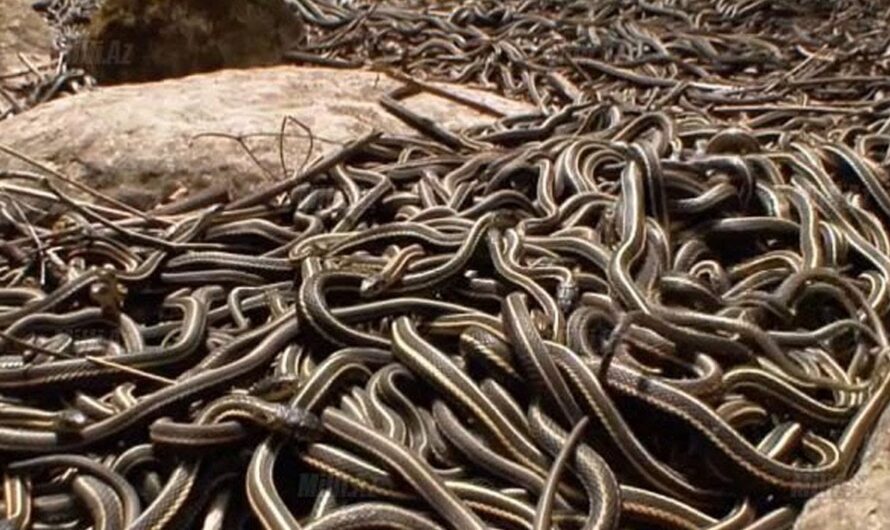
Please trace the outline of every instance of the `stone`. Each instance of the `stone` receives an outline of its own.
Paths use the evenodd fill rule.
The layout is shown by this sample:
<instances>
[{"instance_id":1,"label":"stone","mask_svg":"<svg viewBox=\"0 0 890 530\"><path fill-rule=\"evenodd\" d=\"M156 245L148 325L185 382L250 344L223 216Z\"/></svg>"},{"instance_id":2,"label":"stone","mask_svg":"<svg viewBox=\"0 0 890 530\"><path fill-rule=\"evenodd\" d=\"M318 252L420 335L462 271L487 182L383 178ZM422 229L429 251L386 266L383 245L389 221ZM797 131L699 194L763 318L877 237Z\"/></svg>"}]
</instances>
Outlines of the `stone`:
<instances>
[{"instance_id":1,"label":"stone","mask_svg":"<svg viewBox=\"0 0 890 530\"><path fill-rule=\"evenodd\" d=\"M882 530L890 528L890 409L883 413L876 426L862 456L859 469L850 480L824 491L807 502L795 525L795 530Z\"/></svg>"},{"instance_id":2,"label":"stone","mask_svg":"<svg viewBox=\"0 0 890 530\"><path fill-rule=\"evenodd\" d=\"M278 134L284 117L291 116L311 129L314 139L311 155L313 159L373 129L393 134L413 134L413 130L387 112L377 102L380 96L401 84L383 75L368 71L281 66L261 69L227 70L152 83L104 87L44 104L0 122L0 143L46 163L89 186L124 197L126 189L139 188L151 193L155 204L223 182L234 195L283 177L280 160ZM410 109L445 126L459 128L488 123L495 118L459 103L425 92L403 100ZM307 155L310 143L302 129L290 123L284 145L286 172L296 171ZM478 90L439 84L507 114L533 111L533 107ZM217 135L256 135L245 139L262 168L258 167L235 140ZM0 154L0 168L24 169L29 166ZM146 197L132 197L127 200L145 205Z\"/></svg>"},{"instance_id":3,"label":"stone","mask_svg":"<svg viewBox=\"0 0 890 530\"><path fill-rule=\"evenodd\" d=\"M24 65L16 54L21 53L36 64L45 63L50 56L52 45L52 32L41 16L32 9L30 0L0 0L0 75L5 75L26 69Z\"/></svg>"},{"instance_id":4,"label":"stone","mask_svg":"<svg viewBox=\"0 0 890 530\"><path fill-rule=\"evenodd\" d=\"M39 14L34 11L29 0L0 0L0 120L14 110L20 110L23 105L21 90L33 79L25 63L18 57L19 52L37 68L49 63L52 50L52 31Z\"/></svg>"},{"instance_id":5,"label":"stone","mask_svg":"<svg viewBox=\"0 0 890 530\"><path fill-rule=\"evenodd\" d=\"M72 65L82 67L94 76L100 84L152 81L229 68L241 68L282 64L284 51L296 44L303 34L303 24L283 0L105 0L97 12L93 14L80 41L74 43L69 55Z\"/></svg>"}]
</instances>

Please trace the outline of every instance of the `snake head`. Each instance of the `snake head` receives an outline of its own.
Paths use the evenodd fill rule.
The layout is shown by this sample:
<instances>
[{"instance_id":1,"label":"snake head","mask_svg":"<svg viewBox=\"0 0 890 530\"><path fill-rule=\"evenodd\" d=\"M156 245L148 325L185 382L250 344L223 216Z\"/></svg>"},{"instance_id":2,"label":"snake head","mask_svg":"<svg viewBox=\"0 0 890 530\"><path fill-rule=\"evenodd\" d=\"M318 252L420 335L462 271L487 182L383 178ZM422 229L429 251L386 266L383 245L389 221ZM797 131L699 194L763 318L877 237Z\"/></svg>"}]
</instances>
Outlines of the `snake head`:
<instances>
[{"instance_id":1,"label":"snake head","mask_svg":"<svg viewBox=\"0 0 890 530\"><path fill-rule=\"evenodd\" d=\"M311 184L308 182L302 182L294 187L292 191L289 194L289 198L290 202L294 205L298 204L301 201L311 192L312 188Z\"/></svg>"},{"instance_id":2,"label":"snake head","mask_svg":"<svg viewBox=\"0 0 890 530\"><path fill-rule=\"evenodd\" d=\"M124 286L119 283L113 272L109 271L104 271L100 275L98 280L90 286L90 296L93 301L102 308L103 312L114 314L118 313L123 305L126 294L126 290Z\"/></svg>"},{"instance_id":3,"label":"snake head","mask_svg":"<svg viewBox=\"0 0 890 530\"><path fill-rule=\"evenodd\" d=\"M515 227L521 220L519 216L515 212L507 210L497 210L491 214L491 225L493 228L506 229Z\"/></svg>"},{"instance_id":4,"label":"snake head","mask_svg":"<svg viewBox=\"0 0 890 530\"><path fill-rule=\"evenodd\" d=\"M301 441L316 441L320 436L323 429L321 421L317 415L305 409L298 407L291 407L284 405L279 405L276 407L275 428Z\"/></svg>"},{"instance_id":5,"label":"snake head","mask_svg":"<svg viewBox=\"0 0 890 530\"><path fill-rule=\"evenodd\" d=\"M72 229L78 226L78 223L71 217L69 215L63 214L55 220L51 227L52 231L57 233L64 232L67 230Z\"/></svg>"},{"instance_id":6,"label":"snake head","mask_svg":"<svg viewBox=\"0 0 890 530\"><path fill-rule=\"evenodd\" d=\"M27 252L17 245L6 241L0 241L0 256L6 259L9 264L16 266L25 264L28 260L28 256Z\"/></svg>"},{"instance_id":7,"label":"snake head","mask_svg":"<svg viewBox=\"0 0 890 530\"><path fill-rule=\"evenodd\" d=\"M292 263L298 263L310 257L321 257L325 255L326 251L323 245L316 243L307 243L294 247L290 254L289 258Z\"/></svg>"},{"instance_id":8,"label":"snake head","mask_svg":"<svg viewBox=\"0 0 890 530\"><path fill-rule=\"evenodd\" d=\"M577 298L579 291L578 284L573 280L566 280L568 281L563 281L558 284L556 294L556 300L560 310L565 313L569 313Z\"/></svg>"},{"instance_id":9,"label":"snake head","mask_svg":"<svg viewBox=\"0 0 890 530\"><path fill-rule=\"evenodd\" d=\"M763 148L758 139L750 132L740 128L734 127L730 127L716 133L708 142L706 148L706 153L711 154L738 154L742 155L752 153L757 153L761 152Z\"/></svg>"},{"instance_id":10,"label":"snake head","mask_svg":"<svg viewBox=\"0 0 890 530\"><path fill-rule=\"evenodd\" d=\"M252 386L249 390L250 395L256 396L268 401L277 401L283 399L292 395L299 382L298 376L291 374L283 375L271 376L260 380Z\"/></svg>"},{"instance_id":11,"label":"snake head","mask_svg":"<svg viewBox=\"0 0 890 530\"><path fill-rule=\"evenodd\" d=\"M381 274L374 274L364 278L361 283L359 290L361 296L367 298L378 296L386 289L386 282L384 278Z\"/></svg>"},{"instance_id":12,"label":"snake head","mask_svg":"<svg viewBox=\"0 0 890 530\"><path fill-rule=\"evenodd\" d=\"M84 413L78 410L69 409L58 412L53 423L56 431L70 434L74 433L78 433L89 424L89 419Z\"/></svg>"}]
</instances>

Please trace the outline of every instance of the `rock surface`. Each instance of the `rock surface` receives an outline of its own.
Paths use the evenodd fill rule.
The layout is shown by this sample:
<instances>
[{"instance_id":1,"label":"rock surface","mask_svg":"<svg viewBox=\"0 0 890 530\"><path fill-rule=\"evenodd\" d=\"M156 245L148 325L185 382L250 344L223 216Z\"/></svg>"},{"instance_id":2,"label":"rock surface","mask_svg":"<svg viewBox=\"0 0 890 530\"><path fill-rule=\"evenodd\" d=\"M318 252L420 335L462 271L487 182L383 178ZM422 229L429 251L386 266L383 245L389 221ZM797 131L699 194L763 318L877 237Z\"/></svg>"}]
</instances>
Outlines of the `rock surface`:
<instances>
[{"instance_id":1,"label":"rock surface","mask_svg":"<svg viewBox=\"0 0 890 530\"><path fill-rule=\"evenodd\" d=\"M278 136L284 116L292 116L310 128L315 138L312 154L313 158L373 129L404 135L413 131L375 103L383 93L399 86L398 82L373 72L283 66L263 69L229 70L148 84L107 87L44 104L0 123L0 142L40 160L50 162L55 168L100 190L112 192L124 188L141 188L149 191L157 202L187 190L194 192L221 181L229 184L235 193L282 176ZM425 93L404 100L407 107L445 126L464 127L489 122L493 117L440 97ZM309 143L303 130L290 124L284 147L287 170L294 171L306 157ZM461 87L449 87L456 92L469 95L505 113L529 111L531 107L486 93ZM205 133L222 133L230 135L262 135L245 139L264 169L260 169L233 139L201 135ZM0 154L0 167L27 167Z\"/></svg>"},{"instance_id":2,"label":"rock surface","mask_svg":"<svg viewBox=\"0 0 890 530\"><path fill-rule=\"evenodd\" d=\"M20 51L29 59L36 62L44 62L50 55L52 42L51 31L48 25L44 21L31 7L31 0L0 0L0 75L22 70L24 66L17 56Z\"/></svg>"},{"instance_id":3,"label":"rock surface","mask_svg":"<svg viewBox=\"0 0 890 530\"><path fill-rule=\"evenodd\" d=\"M281 64L284 51L294 45L303 34L302 23L283 0L105 0L98 12L94 14L81 41L75 45L70 56L72 65L82 66L103 84L143 81L152 81L227 68L240 68Z\"/></svg>"},{"instance_id":4,"label":"rock surface","mask_svg":"<svg viewBox=\"0 0 890 530\"><path fill-rule=\"evenodd\" d=\"M882 530L890 528L890 410L886 410L878 423L861 459L861 466L852 479L820 494L807 503L795 526L795 530Z\"/></svg>"},{"instance_id":5,"label":"rock surface","mask_svg":"<svg viewBox=\"0 0 890 530\"><path fill-rule=\"evenodd\" d=\"M19 111L26 106L24 102L24 95L34 77L29 71L26 64L19 57L19 53L33 65L38 68L49 64L52 48L52 32L41 16L34 11L29 0L0 0L0 121L10 113Z\"/></svg>"},{"instance_id":6,"label":"rock surface","mask_svg":"<svg viewBox=\"0 0 890 530\"><path fill-rule=\"evenodd\" d=\"M27 72L25 65L18 56L19 52L36 67L48 63L52 49L52 32L44 20L32 9L30 0L0 0L0 92L0 116L13 109L13 100L17 108L21 106L19 90L29 78L30 74L20 75Z\"/></svg>"}]
</instances>

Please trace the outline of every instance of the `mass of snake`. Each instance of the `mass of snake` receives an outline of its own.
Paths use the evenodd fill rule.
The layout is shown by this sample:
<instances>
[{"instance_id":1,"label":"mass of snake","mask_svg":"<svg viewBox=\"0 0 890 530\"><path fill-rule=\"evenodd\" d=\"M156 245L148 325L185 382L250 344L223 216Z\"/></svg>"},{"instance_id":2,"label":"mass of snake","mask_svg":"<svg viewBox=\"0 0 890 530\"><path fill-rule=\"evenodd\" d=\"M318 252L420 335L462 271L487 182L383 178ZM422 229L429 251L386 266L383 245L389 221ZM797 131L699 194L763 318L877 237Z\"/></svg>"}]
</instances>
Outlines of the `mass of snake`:
<instances>
[{"instance_id":1,"label":"mass of snake","mask_svg":"<svg viewBox=\"0 0 890 530\"><path fill-rule=\"evenodd\" d=\"M890 120L887 33L864 28L864 2L826 13L795 2L443 2L429 8L293 0L312 30L293 61L372 68L405 84L380 103L418 131L410 137L370 132L297 168L283 167L280 181L238 198L215 186L150 211L137 210L0 144L19 164L0 171L0 456L3 474L2 528L64 529L607 528L790 528L804 500L848 478L876 421L890 399L890 345L885 324L890 310ZM441 80L478 85L530 101L535 110L464 131L450 131L408 109L403 99L421 90L442 92ZM749 31L746 39L721 30Z\"/></svg>"}]
</instances>

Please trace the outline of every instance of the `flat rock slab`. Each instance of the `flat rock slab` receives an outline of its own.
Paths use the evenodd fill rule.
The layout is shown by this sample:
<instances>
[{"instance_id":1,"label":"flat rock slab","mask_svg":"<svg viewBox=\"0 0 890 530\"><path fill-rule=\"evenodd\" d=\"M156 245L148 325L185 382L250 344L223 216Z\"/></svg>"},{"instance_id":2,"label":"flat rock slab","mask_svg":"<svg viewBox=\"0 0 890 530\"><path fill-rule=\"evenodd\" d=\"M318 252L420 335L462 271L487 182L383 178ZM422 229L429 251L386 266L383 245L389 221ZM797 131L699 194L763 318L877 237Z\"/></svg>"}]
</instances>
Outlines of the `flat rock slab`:
<instances>
[{"instance_id":1,"label":"flat rock slab","mask_svg":"<svg viewBox=\"0 0 890 530\"><path fill-rule=\"evenodd\" d=\"M380 96L401 84L376 72L281 66L271 68L223 71L146 84L105 87L63 99L56 100L0 122L0 142L56 168L71 177L103 191L142 190L141 205L159 202L221 182L229 183L234 194L282 177L278 136L284 116L292 116L310 128L315 139L311 154L314 158L373 129L393 134L413 134L411 129L376 103ZM490 122L494 117L437 95L422 93L404 100L408 108L445 126L461 128ZM287 130L284 152L287 170L294 171L308 154L309 142L301 128L291 125ZM533 110L527 104L515 102L481 91L452 86L448 90L461 93L507 114ZM206 134L255 135L246 139L262 170L235 141ZM27 169L24 164L0 154L0 168Z\"/></svg>"},{"instance_id":2,"label":"flat rock slab","mask_svg":"<svg viewBox=\"0 0 890 530\"><path fill-rule=\"evenodd\" d=\"M883 414L877 425L862 457L861 467L851 480L830 489L816 496L807 503L795 526L795 530L884 530L890 528L890 409Z\"/></svg>"}]
</instances>

